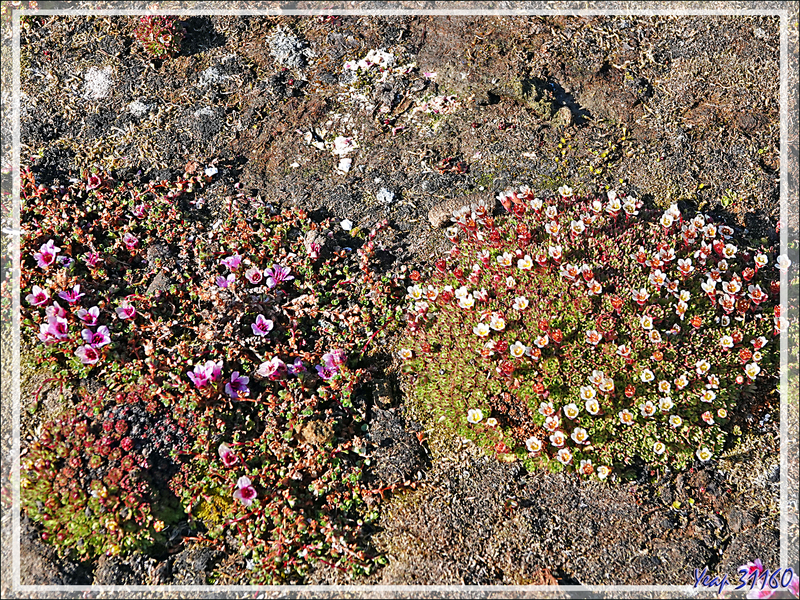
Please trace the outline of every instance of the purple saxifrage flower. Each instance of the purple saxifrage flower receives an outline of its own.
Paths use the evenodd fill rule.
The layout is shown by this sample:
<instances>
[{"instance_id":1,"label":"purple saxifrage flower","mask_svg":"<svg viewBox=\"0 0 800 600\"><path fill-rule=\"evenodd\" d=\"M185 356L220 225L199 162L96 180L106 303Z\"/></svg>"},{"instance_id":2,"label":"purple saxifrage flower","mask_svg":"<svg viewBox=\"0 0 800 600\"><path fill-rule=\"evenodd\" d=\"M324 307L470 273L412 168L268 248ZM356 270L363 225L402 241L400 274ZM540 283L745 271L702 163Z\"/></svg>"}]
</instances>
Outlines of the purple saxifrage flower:
<instances>
[{"instance_id":1,"label":"purple saxifrage flower","mask_svg":"<svg viewBox=\"0 0 800 600\"><path fill-rule=\"evenodd\" d=\"M89 310L82 308L77 311L76 316L81 320L88 326L96 326L99 316L99 307L95 306L88 309Z\"/></svg>"},{"instance_id":2,"label":"purple saxifrage flower","mask_svg":"<svg viewBox=\"0 0 800 600\"><path fill-rule=\"evenodd\" d=\"M338 368L346 362L346 356L343 350L339 349L335 349L323 355L322 359L326 366L330 368L338 370Z\"/></svg>"},{"instance_id":3,"label":"purple saxifrage flower","mask_svg":"<svg viewBox=\"0 0 800 600\"><path fill-rule=\"evenodd\" d=\"M99 350L88 345L83 345L76 349L75 354L81 361L82 364L88 365L92 365L98 362L100 358L100 354Z\"/></svg>"},{"instance_id":4,"label":"purple saxifrage flower","mask_svg":"<svg viewBox=\"0 0 800 600\"><path fill-rule=\"evenodd\" d=\"M59 293L59 297L61 298L70 304L75 304L78 300L86 294L80 292L80 284L76 284L72 290L63 291Z\"/></svg>"},{"instance_id":5,"label":"purple saxifrage flower","mask_svg":"<svg viewBox=\"0 0 800 600\"><path fill-rule=\"evenodd\" d=\"M249 377L245 376L240 376L238 371L234 371L231 375L230 381L225 386L225 391L231 398L235 399L240 396L247 396L250 390L247 385L249 382Z\"/></svg>"},{"instance_id":6,"label":"purple saxifrage flower","mask_svg":"<svg viewBox=\"0 0 800 600\"><path fill-rule=\"evenodd\" d=\"M257 497L257 493L248 477L244 476L237 481L236 489L233 495L234 499L239 500L245 507L249 507Z\"/></svg>"},{"instance_id":7,"label":"purple saxifrage flower","mask_svg":"<svg viewBox=\"0 0 800 600\"><path fill-rule=\"evenodd\" d=\"M238 458L228 445L226 443L222 443L219 447L218 451L221 459L225 467L229 468L234 465L238 463Z\"/></svg>"},{"instance_id":8,"label":"purple saxifrage flower","mask_svg":"<svg viewBox=\"0 0 800 600\"><path fill-rule=\"evenodd\" d=\"M102 183L102 179L98 175L94 173L88 176L86 187L87 191L95 189L99 187Z\"/></svg>"},{"instance_id":9,"label":"purple saxifrage flower","mask_svg":"<svg viewBox=\"0 0 800 600\"><path fill-rule=\"evenodd\" d=\"M226 289L232 283L236 280L235 274L231 273L227 277L221 276L216 277L216 283L220 289Z\"/></svg>"},{"instance_id":10,"label":"purple saxifrage flower","mask_svg":"<svg viewBox=\"0 0 800 600\"><path fill-rule=\"evenodd\" d=\"M39 268L47 268L54 263L56 256L60 250L60 248L56 247L53 240L51 239L40 247L39 252L34 254L34 257L37 261Z\"/></svg>"},{"instance_id":11,"label":"purple saxifrage flower","mask_svg":"<svg viewBox=\"0 0 800 600\"><path fill-rule=\"evenodd\" d=\"M26 301L33 306L42 306L49 300L49 296L46 290L43 289L36 285L34 285L32 289L32 293L26 296Z\"/></svg>"},{"instance_id":12,"label":"purple saxifrage flower","mask_svg":"<svg viewBox=\"0 0 800 600\"><path fill-rule=\"evenodd\" d=\"M273 329L274 325L273 321L265 318L263 315L259 314L256 318L255 323L251 324L252 331L255 336L265 336Z\"/></svg>"},{"instance_id":13,"label":"purple saxifrage flower","mask_svg":"<svg viewBox=\"0 0 800 600\"><path fill-rule=\"evenodd\" d=\"M225 266L232 271L235 271L239 266L241 262L242 258L238 253L228 257L224 258L219 263Z\"/></svg>"},{"instance_id":14,"label":"purple saxifrage flower","mask_svg":"<svg viewBox=\"0 0 800 600\"><path fill-rule=\"evenodd\" d=\"M293 280L295 278L290 274L291 270L287 267L277 264L273 264L273 267L265 270L265 274L267 277L266 283L269 288L273 288L285 281Z\"/></svg>"},{"instance_id":15,"label":"purple saxifrage flower","mask_svg":"<svg viewBox=\"0 0 800 600\"><path fill-rule=\"evenodd\" d=\"M123 301L120 305L115 311L119 319L131 319L135 317L136 313L136 309L127 301Z\"/></svg>"},{"instance_id":16,"label":"purple saxifrage flower","mask_svg":"<svg viewBox=\"0 0 800 600\"><path fill-rule=\"evenodd\" d=\"M97 266L101 262L101 258L99 252L91 251L82 256L88 267L93 268Z\"/></svg>"},{"instance_id":17,"label":"purple saxifrage flower","mask_svg":"<svg viewBox=\"0 0 800 600\"><path fill-rule=\"evenodd\" d=\"M287 366L282 360L277 357L273 357L271 360L261 364L258 369L257 372L260 376L265 377L271 380L276 380L283 379L287 373Z\"/></svg>"},{"instance_id":18,"label":"purple saxifrage flower","mask_svg":"<svg viewBox=\"0 0 800 600\"><path fill-rule=\"evenodd\" d=\"M122 241L128 250L132 251L138 246L139 242L138 238L129 232L126 232L122 238Z\"/></svg>"},{"instance_id":19,"label":"purple saxifrage flower","mask_svg":"<svg viewBox=\"0 0 800 600\"><path fill-rule=\"evenodd\" d=\"M245 272L245 277L250 283L254 285L258 285L263 279L263 274L257 267L253 267Z\"/></svg>"},{"instance_id":20,"label":"purple saxifrage flower","mask_svg":"<svg viewBox=\"0 0 800 600\"><path fill-rule=\"evenodd\" d=\"M202 365L199 364L195 366L193 371L188 373L188 376L199 390L205 387L210 383L218 381L221 375L222 361L216 362L212 361L208 361Z\"/></svg>"},{"instance_id":21,"label":"purple saxifrage flower","mask_svg":"<svg viewBox=\"0 0 800 600\"><path fill-rule=\"evenodd\" d=\"M333 378L338 372L338 368L332 368L326 365L317 365L315 368L319 376L324 380L329 380Z\"/></svg>"},{"instance_id":22,"label":"purple saxifrage flower","mask_svg":"<svg viewBox=\"0 0 800 600\"><path fill-rule=\"evenodd\" d=\"M307 372L307 370L300 358L296 358L293 364L287 365L287 370L289 375L298 375L301 373Z\"/></svg>"},{"instance_id":23,"label":"purple saxifrage flower","mask_svg":"<svg viewBox=\"0 0 800 600\"><path fill-rule=\"evenodd\" d=\"M69 329L67 319L56 316L54 316L48 319L48 325L46 331L53 337L59 340L66 340L69 336Z\"/></svg>"},{"instance_id":24,"label":"purple saxifrage flower","mask_svg":"<svg viewBox=\"0 0 800 600\"><path fill-rule=\"evenodd\" d=\"M81 335L85 342L90 346L94 348L99 348L108 344L111 342L109 329L105 326L100 326L95 333L87 329L82 330Z\"/></svg>"},{"instance_id":25,"label":"purple saxifrage flower","mask_svg":"<svg viewBox=\"0 0 800 600\"><path fill-rule=\"evenodd\" d=\"M46 315L48 319L51 319L57 317L65 318L67 315L67 311L60 306L57 301L54 301L52 305L46 308Z\"/></svg>"}]
</instances>

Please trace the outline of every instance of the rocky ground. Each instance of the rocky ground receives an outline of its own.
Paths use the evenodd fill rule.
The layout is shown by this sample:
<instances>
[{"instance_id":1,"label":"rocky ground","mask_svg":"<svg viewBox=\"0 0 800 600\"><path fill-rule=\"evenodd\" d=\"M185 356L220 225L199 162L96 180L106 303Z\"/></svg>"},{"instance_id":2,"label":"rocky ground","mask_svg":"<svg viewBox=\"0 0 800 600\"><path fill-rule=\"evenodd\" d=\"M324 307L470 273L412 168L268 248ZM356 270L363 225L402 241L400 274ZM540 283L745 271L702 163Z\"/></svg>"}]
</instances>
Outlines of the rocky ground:
<instances>
[{"instance_id":1,"label":"rocky ground","mask_svg":"<svg viewBox=\"0 0 800 600\"><path fill-rule=\"evenodd\" d=\"M330 215L364 229L388 218L395 232L386 246L388 270L423 265L442 247L441 207L493 196L510 185L526 184L545 193L567 182L579 191L619 188L661 208L676 201L684 211L703 210L725 218L743 238L777 244L779 211L779 17L752 16L499 16L435 17L307 17L201 16L184 19L187 37L179 56L166 60L149 59L133 37L134 20L126 17L32 17L24 22L22 38L22 162L31 165L42 183L64 182L92 164L108 170L117 178L162 178L183 173L188 164L215 165L221 175L207 199L221 212L234 183L271 203L307 207L314 219ZM376 483L405 480L415 484L388 496L373 547L388 557L388 564L368 579L351 582L332 570L318 569L309 583L410 584L692 584L694 567L733 575L740 565L759 557L766 566L778 566L779 477L777 395L765 393L742 409L743 439L714 464L677 475L638 470L625 480L602 486L562 474L527 473L518 464L502 464L441 433L403 400L402 381L390 371L385 393L372 401L370 433L377 446L371 476ZM93 566L66 562L40 542L35 527L22 520L22 584L201 584L227 557L191 544L172 556L101 560ZM394 67L386 77L356 65L373 49L390 53ZM352 138L356 147L344 156L334 156L332 142L338 135ZM44 386L41 414L57 406L59 393ZM38 384L23 388L23 403L30 402ZM797 229L796 206L787 225ZM25 417L31 426L44 416Z\"/></svg>"}]
</instances>

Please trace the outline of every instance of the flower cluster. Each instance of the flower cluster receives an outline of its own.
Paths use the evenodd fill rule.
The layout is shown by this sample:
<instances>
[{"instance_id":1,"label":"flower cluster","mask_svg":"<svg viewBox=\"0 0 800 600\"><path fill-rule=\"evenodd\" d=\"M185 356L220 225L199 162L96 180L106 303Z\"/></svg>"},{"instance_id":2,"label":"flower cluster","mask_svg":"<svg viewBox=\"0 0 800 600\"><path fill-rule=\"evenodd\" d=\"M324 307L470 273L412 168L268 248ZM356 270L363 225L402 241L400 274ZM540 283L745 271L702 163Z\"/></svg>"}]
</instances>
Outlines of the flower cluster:
<instances>
[{"instance_id":1,"label":"flower cluster","mask_svg":"<svg viewBox=\"0 0 800 600\"><path fill-rule=\"evenodd\" d=\"M153 399L147 405L165 418L178 409L192 415L188 444L169 476L169 487L201 534L244 554L254 567L246 575L255 582L302 581L311 563L320 559L353 571L368 571L376 558L365 553L364 526L376 517L373 493L361 483L367 441L362 436L362 415L352 407L351 394L368 382L375 367L366 357L377 352L403 312L394 308L403 295L395 282L372 272L377 237L385 222L358 238L331 233L331 222L313 223L303 211L269 209L241 193L227 218L212 228L218 218L196 208L204 177L156 183L140 188L98 176L99 184L86 177L68 187L44 188L25 171L22 184L24 238L22 272L24 335L36 341L30 358L51 365L63 377L82 379L89 373L123 396L134 385L146 385ZM74 537L66 537L65 548L77 542ZM167 275L170 284L154 286ZM131 544L120 544L120 551L132 550ZM140 469L154 476L152 465ZM78 484L88 494L87 481ZM96 543L86 553L100 551Z\"/></svg>"},{"instance_id":2,"label":"flower cluster","mask_svg":"<svg viewBox=\"0 0 800 600\"><path fill-rule=\"evenodd\" d=\"M495 219L484 206L456 211L447 235L454 245L436 264L429 281L408 286L408 332L398 351L407 371L417 373L414 395L434 416L508 460L523 458L532 466L567 468L602 479L635 459L684 468L691 460L708 461L722 450L729 421L741 394L775 373L781 320L775 301L780 296L776 270L767 250L736 246L733 229L705 215L684 216L675 204L662 213L646 211L638 199L613 192L600 196L576 197L566 185L555 198L541 199L525 187L500 193L499 200L512 216Z\"/></svg>"},{"instance_id":3,"label":"flower cluster","mask_svg":"<svg viewBox=\"0 0 800 600\"><path fill-rule=\"evenodd\" d=\"M134 35L148 54L156 58L168 58L176 56L180 51L181 46L185 33L176 16L147 15L142 17L135 31Z\"/></svg>"}]
</instances>

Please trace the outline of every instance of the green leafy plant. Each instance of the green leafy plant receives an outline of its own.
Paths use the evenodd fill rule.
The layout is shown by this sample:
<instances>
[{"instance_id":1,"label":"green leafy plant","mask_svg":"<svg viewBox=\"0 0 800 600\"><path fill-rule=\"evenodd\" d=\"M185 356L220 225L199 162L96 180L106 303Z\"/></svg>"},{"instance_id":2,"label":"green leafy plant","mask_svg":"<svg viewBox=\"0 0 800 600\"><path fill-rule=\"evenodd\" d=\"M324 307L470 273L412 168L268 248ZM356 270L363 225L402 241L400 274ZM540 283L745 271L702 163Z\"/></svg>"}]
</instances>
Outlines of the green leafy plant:
<instances>
[{"instance_id":1,"label":"green leafy plant","mask_svg":"<svg viewBox=\"0 0 800 600\"><path fill-rule=\"evenodd\" d=\"M176 56L180 51L182 41L185 35L185 31L176 16L147 15L142 17L134 33L135 38L140 42L147 53L156 58L168 58Z\"/></svg>"},{"instance_id":2,"label":"green leafy plant","mask_svg":"<svg viewBox=\"0 0 800 600\"><path fill-rule=\"evenodd\" d=\"M507 460L523 459L530 468L570 469L602 478L640 458L652 464L684 468L695 458L705 462L721 452L726 440L726 428L742 394L751 393L759 381L776 376L779 285L766 250L738 247L731 242L734 230L703 214L686 218L675 204L663 213L642 210L641 201L611 192L603 196L577 197L565 186L556 198L539 199L527 188L505 192L499 198L512 216L495 220L484 207L456 212L447 234L454 245L425 282L416 272L408 289L408 329L398 351L412 377L414 398L437 420Z\"/></svg>"},{"instance_id":3,"label":"green leafy plant","mask_svg":"<svg viewBox=\"0 0 800 600\"><path fill-rule=\"evenodd\" d=\"M163 477L170 450L178 450L188 441L184 429L166 414L153 419L154 407L147 410L139 397L132 393L123 406L108 401L101 395L84 398L75 409L68 409L57 419L41 428L38 438L29 447L22 464L22 508L31 519L43 526L42 539L56 546L62 554L84 559L102 554L115 555L165 545L167 528L183 516L183 509L166 488ZM152 467L161 474L160 486L153 474Z\"/></svg>"}]
</instances>

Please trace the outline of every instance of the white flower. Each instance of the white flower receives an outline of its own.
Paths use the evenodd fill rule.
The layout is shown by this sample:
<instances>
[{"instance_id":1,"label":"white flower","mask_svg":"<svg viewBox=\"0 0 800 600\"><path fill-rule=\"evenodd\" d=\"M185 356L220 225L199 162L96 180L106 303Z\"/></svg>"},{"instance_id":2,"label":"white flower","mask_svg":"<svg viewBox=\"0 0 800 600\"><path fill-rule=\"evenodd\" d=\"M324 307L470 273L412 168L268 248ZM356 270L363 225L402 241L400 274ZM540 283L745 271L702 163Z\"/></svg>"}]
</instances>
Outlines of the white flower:
<instances>
[{"instance_id":1,"label":"white flower","mask_svg":"<svg viewBox=\"0 0 800 600\"><path fill-rule=\"evenodd\" d=\"M600 465L597 469L597 473L598 479L602 480L606 479L611 472L611 468L605 465Z\"/></svg>"},{"instance_id":2,"label":"white flower","mask_svg":"<svg viewBox=\"0 0 800 600\"><path fill-rule=\"evenodd\" d=\"M634 421L634 416L628 409L624 409L619 412L619 419L622 424L631 425Z\"/></svg>"},{"instance_id":3,"label":"white flower","mask_svg":"<svg viewBox=\"0 0 800 600\"><path fill-rule=\"evenodd\" d=\"M705 360L701 360L696 362L696 370L697 374L702 376L706 374L710 368L710 364Z\"/></svg>"},{"instance_id":4,"label":"white flower","mask_svg":"<svg viewBox=\"0 0 800 600\"><path fill-rule=\"evenodd\" d=\"M711 403L715 398L716 400L716 394L713 390L707 389L701 394L701 400L704 402Z\"/></svg>"},{"instance_id":5,"label":"white flower","mask_svg":"<svg viewBox=\"0 0 800 600\"><path fill-rule=\"evenodd\" d=\"M586 430L582 428L575 428L570 436L575 443L580 444L586 444L588 441L588 434Z\"/></svg>"},{"instance_id":6,"label":"white flower","mask_svg":"<svg viewBox=\"0 0 800 600\"><path fill-rule=\"evenodd\" d=\"M562 197L567 198L571 197L573 194L573 189L566 185L564 185L558 188L559 195L560 193Z\"/></svg>"},{"instance_id":7,"label":"white flower","mask_svg":"<svg viewBox=\"0 0 800 600\"><path fill-rule=\"evenodd\" d=\"M733 338L729 335L723 335L720 339L720 346L724 349L729 349L733 347L734 343Z\"/></svg>"},{"instance_id":8,"label":"white flower","mask_svg":"<svg viewBox=\"0 0 800 600\"><path fill-rule=\"evenodd\" d=\"M582 400L588 401L594 399L596 396L596 391L590 386L581 386L580 391L580 395Z\"/></svg>"},{"instance_id":9,"label":"white flower","mask_svg":"<svg viewBox=\"0 0 800 600\"><path fill-rule=\"evenodd\" d=\"M350 152L354 151L357 147L357 145L353 139L353 138L342 136L338 136L333 143L333 155L343 156Z\"/></svg>"},{"instance_id":10,"label":"white flower","mask_svg":"<svg viewBox=\"0 0 800 600\"><path fill-rule=\"evenodd\" d=\"M550 436L549 437L550 441L552 445L559 448L563 446L566 440L565 434L561 431L557 431Z\"/></svg>"},{"instance_id":11,"label":"white flower","mask_svg":"<svg viewBox=\"0 0 800 600\"><path fill-rule=\"evenodd\" d=\"M516 283L515 279L511 276L508 276L505 281L506 285L507 288L512 289L516 287Z\"/></svg>"},{"instance_id":12,"label":"white flower","mask_svg":"<svg viewBox=\"0 0 800 600\"><path fill-rule=\"evenodd\" d=\"M491 317L489 326L496 331L502 331L505 327L506 323L504 318L498 315L494 314Z\"/></svg>"},{"instance_id":13,"label":"white flower","mask_svg":"<svg viewBox=\"0 0 800 600\"><path fill-rule=\"evenodd\" d=\"M513 256L509 253L505 251L502 255L498 255L496 261L501 266L508 267L512 265Z\"/></svg>"},{"instance_id":14,"label":"white flower","mask_svg":"<svg viewBox=\"0 0 800 600\"><path fill-rule=\"evenodd\" d=\"M420 286L415 284L407 288L408 293L408 297L413 300L420 300L423 296L423 291Z\"/></svg>"},{"instance_id":15,"label":"white flower","mask_svg":"<svg viewBox=\"0 0 800 600\"><path fill-rule=\"evenodd\" d=\"M532 453L536 453L542 450L542 442L536 437L530 437L525 442L528 452Z\"/></svg>"},{"instance_id":16,"label":"white flower","mask_svg":"<svg viewBox=\"0 0 800 600\"><path fill-rule=\"evenodd\" d=\"M413 356L413 351L407 348L403 348L398 351L398 356L403 359L406 360L411 359Z\"/></svg>"},{"instance_id":17,"label":"white flower","mask_svg":"<svg viewBox=\"0 0 800 600\"><path fill-rule=\"evenodd\" d=\"M475 304L475 298L471 295L465 297L460 299L458 303L459 307L466 309L472 308Z\"/></svg>"},{"instance_id":18,"label":"white flower","mask_svg":"<svg viewBox=\"0 0 800 600\"><path fill-rule=\"evenodd\" d=\"M748 363L745 367L745 371L747 375L750 379L755 379L761 370L760 366L754 362L752 363Z\"/></svg>"},{"instance_id":19,"label":"white flower","mask_svg":"<svg viewBox=\"0 0 800 600\"><path fill-rule=\"evenodd\" d=\"M675 428L677 428L681 426L683 422L681 417L677 415L671 415L669 419L669 424Z\"/></svg>"},{"instance_id":20,"label":"white flower","mask_svg":"<svg viewBox=\"0 0 800 600\"><path fill-rule=\"evenodd\" d=\"M668 412L674 407L674 403L670 397L664 397L659 400L659 409L663 412Z\"/></svg>"},{"instance_id":21,"label":"white flower","mask_svg":"<svg viewBox=\"0 0 800 600\"><path fill-rule=\"evenodd\" d=\"M461 287L456 290L455 290L454 294L455 298L460 300L469 296L469 292L467 288L465 286L461 286Z\"/></svg>"},{"instance_id":22,"label":"white flower","mask_svg":"<svg viewBox=\"0 0 800 600\"><path fill-rule=\"evenodd\" d=\"M780 270L784 272L788 270L792 263L787 254L782 255L778 256L776 263L776 267L780 269Z\"/></svg>"},{"instance_id":23,"label":"white flower","mask_svg":"<svg viewBox=\"0 0 800 600\"><path fill-rule=\"evenodd\" d=\"M563 464L568 465L572 460L572 454L570 450L566 448L561 448L557 455L557 459Z\"/></svg>"},{"instance_id":24,"label":"white flower","mask_svg":"<svg viewBox=\"0 0 800 600\"><path fill-rule=\"evenodd\" d=\"M643 315L640 320L641 326L646 330L651 330L653 327L653 321L651 316L647 315Z\"/></svg>"},{"instance_id":25,"label":"white flower","mask_svg":"<svg viewBox=\"0 0 800 600\"><path fill-rule=\"evenodd\" d=\"M640 406L640 410L641 414L645 417L649 417L653 416L656 412L656 407L653 402L648 400Z\"/></svg>"},{"instance_id":26,"label":"white flower","mask_svg":"<svg viewBox=\"0 0 800 600\"><path fill-rule=\"evenodd\" d=\"M527 349L525 345L518 341L516 341L509 349L510 355L515 358L521 358L525 353Z\"/></svg>"},{"instance_id":27,"label":"white flower","mask_svg":"<svg viewBox=\"0 0 800 600\"><path fill-rule=\"evenodd\" d=\"M724 247L722 252L724 257L730 259L735 257L738 249L735 245L730 244L726 244Z\"/></svg>"},{"instance_id":28,"label":"white flower","mask_svg":"<svg viewBox=\"0 0 800 600\"><path fill-rule=\"evenodd\" d=\"M550 257L557 261L561 259L562 255L562 248L559 244L554 246L549 246L548 251Z\"/></svg>"},{"instance_id":29,"label":"white flower","mask_svg":"<svg viewBox=\"0 0 800 600\"><path fill-rule=\"evenodd\" d=\"M483 323L479 323L473 327L473 332L477 335L481 337L487 337L490 332L490 328L488 324Z\"/></svg>"},{"instance_id":30,"label":"white flower","mask_svg":"<svg viewBox=\"0 0 800 600\"><path fill-rule=\"evenodd\" d=\"M570 228L573 234L578 235L584 232L586 228L583 220L576 221L572 220L571 223Z\"/></svg>"},{"instance_id":31,"label":"white flower","mask_svg":"<svg viewBox=\"0 0 800 600\"><path fill-rule=\"evenodd\" d=\"M698 449L696 453L697 458L702 462L706 462L711 459L713 455L709 449L705 447L701 448L703 449Z\"/></svg>"},{"instance_id":32,"label":"white flower","mask_svg":"<svg viewBox=\"0 0 800 600\"><path fill-rule=\"evenodd\" d=\"M597 415L600 411L600 406L596 399L590 399L585 401L585 407L588 413L592 415Z\"/></svg>"},{"instance_id":33,"label":"white flower","mask_svg":"<svg viewBox=\"0 0 800 600\"><path fill-rule=\"evenodd\" d=\"M524 259L518 259L517 265L520 270L530 270L533 266L533 261L530 255L525 255Z\"/></svg>"},{"instance_id":34,"label":"white flower","mask_svg":"<svg viewBox=\"0 0 800 600\"><path fill-rule=\"evenodd\" d=\"M476 424L480 422L483 418L483 412L479 409L468 409L467 421L472 424Z\"/></svg>"},{"instance_id":35,"label":"white flower","mask_svg":"<svg viewBox=\"0 0 800 600\"><path fill-rule=\"evenodd\" d=\"M512 306L513 309L519 311L525 310L529 305L529 301L526 297L522 296L516 297Z\"/></svg>"},{"instance_id":36,"label":"white flower","mask_svg":"<svg viewBox=\"0 0 800 600\"><path fill-rule=\"evenodd\" d=\"M754 261L757 268L762 268L768 264L768 255L760 253L755 256Z\"/></svg>"},{"instance_id":37,"label":"white flower","mask_svg":"<svg viewBox=\"0 0 800 600\"><path fill-rule=\"evenodd\" d=\"M571 403L563 407L564 414L568 419L574 420L578 416L580 409L575 403Z\"/></svg>"},{"instance_id":38,"label":"white flower","mask_svg":"<svg viewBox=\"0 0 800 600\"><path fill-rule=\"evenodd\" d=\"M643 383L648 383L655 379L655 377L654 373L650 370L646 368L642 371L640 377Z\"/></svg>"}]
</instances>

